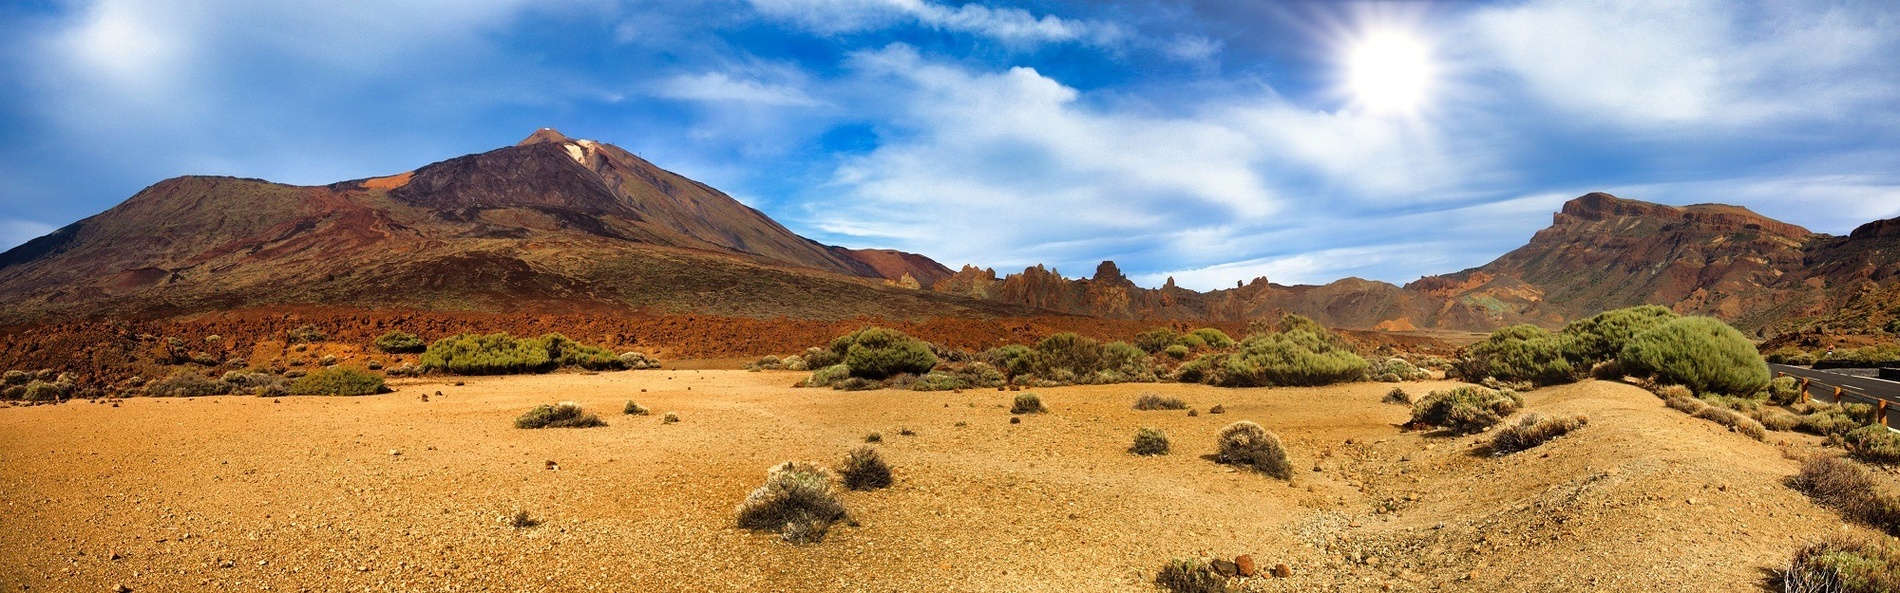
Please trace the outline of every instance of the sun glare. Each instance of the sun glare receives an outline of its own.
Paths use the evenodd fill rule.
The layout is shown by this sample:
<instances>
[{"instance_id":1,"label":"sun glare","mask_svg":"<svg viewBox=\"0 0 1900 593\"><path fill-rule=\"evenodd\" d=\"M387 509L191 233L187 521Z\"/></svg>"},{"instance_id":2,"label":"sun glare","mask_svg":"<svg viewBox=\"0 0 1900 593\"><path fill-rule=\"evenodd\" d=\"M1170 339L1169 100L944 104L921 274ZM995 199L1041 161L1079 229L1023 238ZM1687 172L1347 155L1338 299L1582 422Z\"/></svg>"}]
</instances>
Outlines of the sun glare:
<instances>
[{"instance_id":1,"label":"sun glare","mask_svg":"<svg viewBox=\"0 0 1900 593\"><path fill-rule=\"evenodd\" d=\"M1429 45L1414 35L1398 30L1374 30L1362 33L1344 47L1345 88L1355 105L1369 112L1387 115L1416 115L1429 99L1432 83L1436 73Z\"/></svg>"}]
</instances>

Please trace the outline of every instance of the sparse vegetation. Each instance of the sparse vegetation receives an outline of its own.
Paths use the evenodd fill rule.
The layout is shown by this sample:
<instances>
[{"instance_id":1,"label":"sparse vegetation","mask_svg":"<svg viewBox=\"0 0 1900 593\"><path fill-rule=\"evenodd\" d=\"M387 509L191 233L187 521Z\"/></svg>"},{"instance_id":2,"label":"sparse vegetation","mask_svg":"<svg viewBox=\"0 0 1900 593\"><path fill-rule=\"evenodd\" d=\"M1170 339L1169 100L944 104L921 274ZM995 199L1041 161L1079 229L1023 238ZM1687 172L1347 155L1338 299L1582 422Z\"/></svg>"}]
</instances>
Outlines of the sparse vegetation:
<instances>
[{"instance_id":1,"label":"sparse vegetation","mask_svg":"<svg viewBox=\"0 0 1900 593\"><path fill-rule=\"evenodd\" d=\"M1403 358L1395 357L1369 358L1367 374L1371 380L1382 382L1420 381L1432 378L1430 372L1416 366Z\"/></svg>"},{"instance_id":2,"label":"sparse vegetation","mask_svg":"<svg viewBox=\"0 0 1900 593\"><path fill-rule=\"evenodd\" d=\"M1237 343L1230 336L1221 330L1213 328L1201 328L1192 331L1188 334L1200 340L1207 348L1218 349L1230 348Z\"/></svg>"},{"instance_id":3,"label":"sparse vegetation","mask_svg":"<svg viewBox=\"0 0 1900 593\"><path fill-rule=\"evenodd\" d=\"M352 396L380 394L388 391L383 377L373 373L344 367L327 367L308 374L290 383L286 392L291 395L329 395Z\"/></svg>"},{"instance_id":4,"label":"sparse vegetation","mask_svg":"<svg viewBox=\"0 0 1900 593\"><path fill-rule=\"evenodd\" d=\"M230 393L231 385L218 381L214 381L194 371L187 369L179 369L164 379L150 383L145 388L148 394L159 397L193 397L225 394Z\"/></svg>"},{"instance_id":5,"label":"sparse vegetation","mask_svg":"<svg viewBox=\"0 0 1900 593\"><path fill-rule=\"evenodd\" d=\"M1768 395L1767 400L1773 403L1783 405L1793 403L1799 400L1800 388L1796 379L1790 376L1783 376L1771 380L1766 389Z\"/></svg>"},{"instance_id":6,"label":"sparse vegetation","mask_svg":"<svg viewBox=\"0 0 1900 593\"><path fill-rule=\"evenodd\" d=\"M1011 358L1004 363L1023 368L1023 372L1011 375L1032 377L1041 385L1098 384L1153 381L1155 376L1151 359L1141 348L1120 342L1107 344L1073 333L1057 333L1040 341L1024 356L1020 351L1008 350L996 354Z\"/></svg>"},{"instance_id":7,"label":"sparse vegetation","mask_svg":"<svg viewBox=\"0 0 1900 593\"><path fill-rule=\"evenodd\" d=\"M1043 413L1047 411L1040 398L1036 394L1026 392L1020 394L1015 397L1010 412L1018 415L1022 414Z\"/></svg>"},{"instance_id":8,"label":"sparse vegetation","mask_svg":"<svg viewBox=\"0 0 1900 593\"><path fill-rule=\"evenodd\" d=\"M573 402L563 402L552 405L543 405L533 408L516 419L515 427L525 429L554 428L581 428L605 426L604 422L596 415L584 413L580 405Z\"/></svg>"},{"instance_id":9,"label":"sparse vegetation","mask_svg":"<svg viewBox=\"0 0 1900 593\"><path fill-rule=\"evenodd\" d=\"M1754 394L1769 383L1770 374L1762 358L1751 343L1738 331L1719 320L1707 317L1686 317L1673 320L1638 334L1626 344L1618 359L1632 375L1651 378L1659 382L1685 385L1698 393L1741 395Z\"/></svg>"},{"instance_id":10,"label":"sparse vegetation","mask_svg":"<svg viewBox=\"0 0 1900 593\"><path fill-rule=\"evenodd\" d=\"M1491 449L1494 454L1503 454L1530 449L1587 425L1589 419L1583 415L1558 416L1546 417L1533 413L1525 416L1516 423L1501 429L1492 441Z\"/></svg>"},{"instance_id":11,"label":"sparse vegetation","mask_svg":"<svg viewBox=\"0 0 1900 593\"><path fill-rule=\"evenodd\" d=\"M867 443L881 443L883 439L880 432L871 432L864 437L864 441Z\"/></svg>"},{"instance_id":12,"label":"sparse vegetation","mask_svg":"<svg viewBox=\"0 0 1900 593\"><path fill-rule=\"evenodd\" d=\"M1170 449L1170 442L1166 433L1158 429L1149 427L1141 427L1136 431L1133 442L1129 450L1132 454L1147 456L1168 454Z\"/></svg>"},{"instance_id":13,"label":"sparse vegetation","mask_svg":"<svg viewBox=\"0 0 1900 593\"><path fill-rule=\"evenodd\" d=\"M1414 405L1410 425L1442 427L1458 434L1470 434L1482 431L1500 422L1523 406L1523 399L1511 390L1497 390L1475 386L1462 386L1456 388L1431 392Z\"/></svg>"},{"instance_id":14,"label":"sparse vegetation","mask_svg":"<svg viewBox=\"0 0 1900 593\"><path fill-rule=\"evenodd\" d=\"M1284 446L1278 436L1265 430L1256 423L1243 420L1224 427L1218 434L1219 449L1217 458L1221 463L1251 467L1265 474L1282 479L1290 478L1290 466Z\"/></svg>"},{"instance_id":15,"label":"sparse vegetation","mask_svg":"<svg viewBox=\"0 0 1900 593\"><path fill-rule=\"evenodd\" d=\"M1413 397L1401 387L1395 387L1382 398L1383 403L1411 406L1415 403Z\"/></svg>"},{"instance_id":16,"label":"sparse vegetation","mask_svg":"<svg viewBox=\"0 0 1900 593\"><path fill-rule=\"evenodd\" d=\"M847 518L847 511L833 492L830 475L822 468L809 464L787 461L768 470L766 483L751 492L738 508L736 521L740 528L778 532L784 540L795 544L814 543L822 540L832 524Z\"/></svg>"},{"instance_id":17,"label":"sparse vegetation","mask_svg":"<svg viewBox=\"0 0 1900 593\"><path fill-rule=\"evenodd\" d=\"M1165 347L1162 353L1171 358L1177 360L1184 360L1192 352L1186 345L1175 344Z\"/></svg>"},{"instance_id":18,"label":"sparse vegetation","mask_svg":"<svg viewBox=\"0 0 1900 593\"><path fill-rule=\"evenodd\" d=\"M1742 413L1724 407L1712 406L1706 406L1693 413L1693 417L1712 421L1728 427L1736 432L1757 440L1765 440L1767 435L1765 427L1759 422Z\"/></svg>"},{"instance_id":19,"label":"sparse vegetation","mask_svg":"<svg viewBox=\"0 0 1900 593\"><path fill-rule=\"evenodd\" d=\"M1489 378L1505 382L1526 382L1536 386L1543 386L1570 383L1579 379L1588 366L1579 367L1566 356L1567 339L1532 325L1521 324L1503 328L1494 332L1485 340L1468 348L1464 357L1453 367L1457 375L1469 381L1478 381Z\"/></svg>"},{"instance_id":20,"label":"sparse vegetation","mask_svg":"<svg viewBox=\"0 0 1900 593\"><path fill-rule=\"evenodd\" d=\"M680 422L681 418L677 412L668 411L662 415L662 420L663 424L671 424Z\"/></svg>"},{"instance_id":21,"label":"sparse vegetation","mask_svg":"<svg viewBox=\"0 0 1900 593\"><path fill-rule=\"evenodd\" d=\"M1140 394L1134 404L1133 409L1146 411L1155 410L1184 410L1188 408L1187 403L1179 398L1165 397L1153 392L1145 392Z\"/></svg>"},{"instance_id":22,"label":"sparse vegetation","mask_svg":"<svg viewBox=\"0 0 1900 593\"><path fill-rule=\"evenodd\" d=\"M1172 593L1225 593L1227 580L1204 561L1199 559L1176 559L1168 562L1158 571L1154 580L1155 585Z\"/></svg>"},{"instance_id":23,"label":"sparse vegetation","mask_svg":"<svg viewBox=\"0 0 1900 593\"><path fill-rule=\"evenodd\" d=\"M286 341L290 344L305 344L320 343L327 340L327 335L324 331L313 324L308 324L286 332Z\"/></svg>"},{"instance_id":24,"label":"sparse vegetation","mask_svg":"<svg viewBox=\"0 0 1900 593\"><path fill-rule=\"evenodd\" d=\"M838 468L838 472L845 487L852 490L871 490L889 487L893 482L891 468L883 459L876 449L866 446L857 449L849 453Z\"/></svg>"},{"instance_id":25,"label":"sparse vegetation","mask_svg":"<svg viewBox=\"0 0 1900 593\"><path fill-rule=\"evenodd\" d=\"M1900 590L1900 550L1890 543L1837 535L1798 550L1782 577L1783 591L1787 593L1889 593Z\"/></svg>"},{"instance_id":26,"label":"sparse vegetation","mask_svg":"<svg viewBox=\"0 0 1900 593\"><path fill-rule=\"evenodd\" d=\"M390 331L380 336L374 341L374 345L384 352L393 354L406 353L417 353L426 351L428 344L415 334L399 331Z\"/></svg>"},{"instance_id":27,"label":"sparse vegetation","mask_svg":"<svg viewBox=\"0 0 1900 593\"><path fill-rule=\"evenodd\" d=\"M517 529L522 529L537 526L542 522L532 517L528 510L522 509L517 509L516 511L502 516L500 522L510 527Z\"/></svg>"},{"instance_id":28,"label":"sparse vegetation","mask_svg":"<svg viewBox=\"0 0 1900 593\"><path fill-rule=\"evenodd\" d=\"M1654 305L1643 305L1604 312L1589 318L1572 322L1564 327L1560 334L1567 339L1564 344L1567 355L1575 366L1585 368L1616 359L1628 343L1638 335L1679 318L1677 314L1665 307Z\"/></svg>"},{"instance_id":29,"label":"sparse vegetation","mask_svg":"<svg viewBox=\"0 0 1900 593\"><path fill-rule=\"evenodd\" d=\"M869 327L840 337L832 342L830 349L841 357L851 376L875 380L881 380L900 373L921 374L927 372L939 362L927 343L895 330L876 327Z\"/></svg>"},{"instance_id":30,"label":"sparse vegetation","mask_svg":"<svg viewBox=\"0 0 1900 593\"><path fill-rule=\"evenodd\" d=\"M1317 323L1298 315L1287 315L1280 324L1286 329L1276 332L1252 334L1239 343L1236 353L1206 355L1184 364L1177 371L1177 379L1186 382L1199 382L1232 387L1288 386L1314 386L1361 380L1369 367L1365 360L1352 352L1346 344Z\"/></svg>"},{"instance_id":31,"label":"sparse vegetation","mask_svg":"<svg viewBox=\"0 0 1900 593\"><path fill-rule=\"evenodd\" d=\"M644 406L638 404L628 399L623 408L623 415L630 415L645 416L650 414L650 410Z\"/></svg>"},{"instance_id":32,"label":"sparse vegetation","mask_svg":"<svg viewBox=\"0 0 1900 593\"><path fill-rule=\"evenodd\" d=\"M1804 461L1800 471L1791 481L1791 485L1813 497L1822 504L1835 508L1848 518L1883 530L1891 534L1900 534L1900 499L1883 488L1870 472L1854 462L1837 457L1817 456Z\"/></svg>"},{"instance_id":33,"label":"sparse vegetation","mask_svg":"<svg viewBox=\"0 0 1900 593\"><path fill-rule=\"evenodd\" d=\"M1886 465L1900 464L1900 435L1885 427L1877 424L1871 424L1846 432L1842 437L1846 449L1855 458L1865 462Z\"/></svg>"}]
</instances>

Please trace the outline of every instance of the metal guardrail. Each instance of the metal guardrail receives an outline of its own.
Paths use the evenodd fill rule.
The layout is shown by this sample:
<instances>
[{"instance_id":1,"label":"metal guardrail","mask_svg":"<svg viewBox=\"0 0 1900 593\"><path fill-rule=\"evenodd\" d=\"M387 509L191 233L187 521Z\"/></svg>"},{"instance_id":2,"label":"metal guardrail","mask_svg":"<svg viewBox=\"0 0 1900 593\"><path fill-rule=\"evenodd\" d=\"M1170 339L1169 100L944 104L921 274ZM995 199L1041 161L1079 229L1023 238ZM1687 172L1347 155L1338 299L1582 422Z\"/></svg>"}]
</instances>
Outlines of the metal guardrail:
<instances>
[{"instance_id":1,"label":"metal guardrail","mask_svg":"<svg viewBox=\"0 0 1900 593\"><path fill-rule=\"evenodd\" d=\"M1830 386L1823 384L1822 388L1831 387L1831 390L1823 389L1823 394L1818 396L1810 391L1811 378L1800 377L1800 401L1805 402L1817 398L1837 404L1846 403L1858 403L1872 405L1875 409L1876 423L1900 433L1900 428L1895 427L1900 424L1893 416L1900 413L1900 406L1891 406L1887 400L1861 394L1846 391L1840 386ZM1776 377L1789 376L1785 373L1777 372ZM1883 369L1883 371L1890 370L1900 371L1900 369Z\"/></svg>"}]
</instances>

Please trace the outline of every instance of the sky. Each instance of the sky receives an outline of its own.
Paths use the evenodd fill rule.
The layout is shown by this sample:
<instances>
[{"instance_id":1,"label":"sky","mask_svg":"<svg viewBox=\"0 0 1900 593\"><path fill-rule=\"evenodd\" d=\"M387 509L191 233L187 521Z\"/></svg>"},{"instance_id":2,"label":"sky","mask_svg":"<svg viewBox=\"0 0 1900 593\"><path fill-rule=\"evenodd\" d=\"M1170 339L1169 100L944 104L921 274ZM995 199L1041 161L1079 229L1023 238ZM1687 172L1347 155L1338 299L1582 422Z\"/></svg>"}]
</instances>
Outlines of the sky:
<instances>
[{"instance_id":1,"label":"sky","mask_svg":"<svg viewBox=\"0 0 1900 593\"><path fill-rule=\"evenodd\" d=\"M14 0L0 8L0 249L110 208L153 182L184 174L228 175L310 185L382 175L511 144L542 127L621 146L661 166L714 186L820 243L917 251L955 268L967 263L1007 273L1044 263L1071 277L1092 275L1098 261L1113 260L1138 284L1212 289L1263 276L1277 283L1323 283L1349 276L1398 283L1481 265L1526 242L1566 200L1594 190L1663 204L1732 203L1819 232L1843 234L1870 220L1900 216L1900 5L1889 1L1747 0L1563 0L1427 2L804 0L384 0L377 2L214 0Z\"/></svg>"}]
</instances>

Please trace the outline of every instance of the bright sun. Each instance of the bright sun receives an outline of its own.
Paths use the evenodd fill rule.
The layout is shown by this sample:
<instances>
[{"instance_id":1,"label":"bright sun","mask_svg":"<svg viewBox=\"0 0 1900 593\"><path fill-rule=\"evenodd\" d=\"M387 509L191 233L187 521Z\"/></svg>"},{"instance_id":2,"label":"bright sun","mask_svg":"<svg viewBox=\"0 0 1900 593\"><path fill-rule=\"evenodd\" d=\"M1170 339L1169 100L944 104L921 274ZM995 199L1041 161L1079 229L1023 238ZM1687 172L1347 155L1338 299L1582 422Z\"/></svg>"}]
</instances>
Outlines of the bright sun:
<instances>
[{"instance_id":1,"label":"bright sun","mask_svg":"<svg viewBox=\"0 0 1900 593\"><path fill-rule=\"evenodd\" d=\"M1428 99L1435 73L1430 46L1413 35L1398 30L1376 30L1363 33L1344 47L1345 85L1356 106L1377 114L1394 115L1416 115Z\"/></svg>"}]
</instances>

